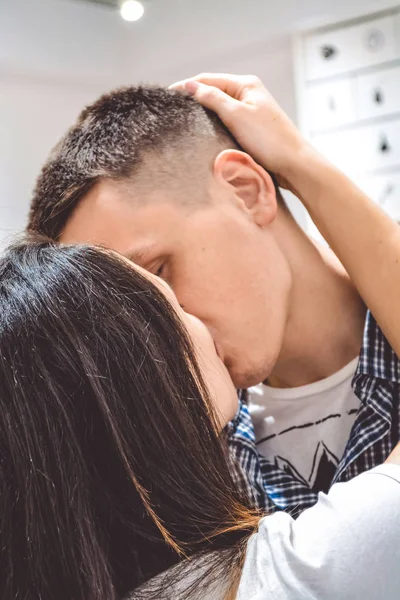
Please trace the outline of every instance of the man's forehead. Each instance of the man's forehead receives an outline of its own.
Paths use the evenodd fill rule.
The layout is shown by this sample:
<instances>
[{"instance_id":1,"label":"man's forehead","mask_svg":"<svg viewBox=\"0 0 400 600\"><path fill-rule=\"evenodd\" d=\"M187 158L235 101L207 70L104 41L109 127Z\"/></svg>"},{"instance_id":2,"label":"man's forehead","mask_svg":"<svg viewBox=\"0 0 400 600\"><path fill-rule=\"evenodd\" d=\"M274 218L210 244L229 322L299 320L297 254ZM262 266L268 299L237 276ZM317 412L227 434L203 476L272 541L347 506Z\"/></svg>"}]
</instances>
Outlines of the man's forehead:
<instances>
[{"instance_id":1,"label":"man's forehead","mask_svg":"<svg viewBox=\"0 0 400 600\"><path fill-rule=\"evenodd\" d=\"M164 243L174 234L179 218L176 204L168 201L148 202L135 201L135 198L128 199L121 190L116 191L115 186L104 185L96 186L81 200L68 221L60 237L60 241L64 243L90 243L104 246L130 257L140 264L150 255L156 253L156 246Z\"/></svg>"}]
</instances>

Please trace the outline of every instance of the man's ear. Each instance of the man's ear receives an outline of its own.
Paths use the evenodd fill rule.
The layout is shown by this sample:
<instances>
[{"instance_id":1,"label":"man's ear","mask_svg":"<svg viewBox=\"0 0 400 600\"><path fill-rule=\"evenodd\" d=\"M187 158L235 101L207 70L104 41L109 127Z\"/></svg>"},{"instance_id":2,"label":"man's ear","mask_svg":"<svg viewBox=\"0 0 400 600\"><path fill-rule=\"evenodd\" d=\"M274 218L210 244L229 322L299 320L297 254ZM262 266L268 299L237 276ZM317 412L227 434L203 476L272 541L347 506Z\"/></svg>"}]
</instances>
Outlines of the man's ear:
<instances>
[{"instance_id":1,"label":"man's ear","mask_svg":"<svg viewBox=\"0 0 400 600\"><path fill-rule=\"evenodd\" d=\"M269 225L275 218L277 210L277 203L275 186L270 175L247 154L237 150L223 150L216 158L214 164L214 176L216 180L224 185L228 185L232 188L241 208L248 212L254 222L261 227Z\"/></svg>"}]
</instances>

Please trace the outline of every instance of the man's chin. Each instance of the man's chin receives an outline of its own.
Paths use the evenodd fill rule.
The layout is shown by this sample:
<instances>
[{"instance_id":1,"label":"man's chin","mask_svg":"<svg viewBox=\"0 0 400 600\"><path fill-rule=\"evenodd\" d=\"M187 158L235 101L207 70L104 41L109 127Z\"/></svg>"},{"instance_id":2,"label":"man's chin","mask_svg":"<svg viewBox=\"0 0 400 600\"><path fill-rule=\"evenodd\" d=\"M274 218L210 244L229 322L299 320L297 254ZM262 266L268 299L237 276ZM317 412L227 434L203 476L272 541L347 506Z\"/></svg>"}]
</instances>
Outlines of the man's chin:
<instances>
[{"instance_id":1,"label":"man's chin","mask_svg":"<svg viewBox=\"0 0 400 600\"><path fill-rule=\"evenodd\" d=\"M233 369L229 371L230 375L234 384L237 389L245 389L259 384L263 382L268 376L263 371L257 370L257 372L249 370L245 372L241 371L234 371Z\"/></svg>"}]
</instances>

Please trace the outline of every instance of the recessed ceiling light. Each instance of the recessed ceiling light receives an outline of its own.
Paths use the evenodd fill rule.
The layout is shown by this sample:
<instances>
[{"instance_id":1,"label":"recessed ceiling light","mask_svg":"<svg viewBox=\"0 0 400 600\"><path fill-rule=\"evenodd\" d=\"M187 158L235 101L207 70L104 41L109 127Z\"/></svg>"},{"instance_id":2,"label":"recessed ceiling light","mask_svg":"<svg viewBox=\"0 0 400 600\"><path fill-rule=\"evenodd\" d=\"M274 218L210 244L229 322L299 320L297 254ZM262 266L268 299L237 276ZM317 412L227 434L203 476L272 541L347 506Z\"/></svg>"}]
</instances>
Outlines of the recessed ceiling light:
<instances>
[{"instance_id":1,"label":"recessed ceiling light","mask_svg":"<svg viewBox=\"0 0 400 600\"><path fill-rule=\"evenodd\" d=\"M135 0L125 0L121 6L120 12L123 19L127 21L137 21L143 16L144 12L144 7L139 1Z\"/></svg>"}]
</instances>

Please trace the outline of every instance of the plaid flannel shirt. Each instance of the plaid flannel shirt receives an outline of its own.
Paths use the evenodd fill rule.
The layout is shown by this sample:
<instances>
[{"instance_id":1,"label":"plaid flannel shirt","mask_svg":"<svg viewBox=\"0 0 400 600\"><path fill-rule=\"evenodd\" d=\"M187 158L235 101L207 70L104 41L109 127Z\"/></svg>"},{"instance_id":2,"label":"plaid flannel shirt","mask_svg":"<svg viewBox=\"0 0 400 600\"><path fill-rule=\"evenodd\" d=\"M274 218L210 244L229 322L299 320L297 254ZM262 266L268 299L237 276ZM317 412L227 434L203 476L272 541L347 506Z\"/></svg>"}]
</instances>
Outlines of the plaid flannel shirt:
<instances>
[{"instance_id":1,"label":"plaid flannel shirt","mask_svg":"<svg viewBox=\"0 0 400 600\"><path fill-rule=\"evenodd\" d=\"M361 402L359 410L343 455L332 482L345 482L383 462L400 439L400 361L389 344L370 312L368 312L364 331L363 342L358 364L352 383L354 392ZM243 472L248 490L259 508L269 511L284 510L296 516L317 502L318 494L304 483L296 480L290 474L279 468L275 461L262 456L258 453L253 425L246 402L246 392L241 392L239 399L239 410L234 420L228 426L229 442L231 453Z\"/></svg>"}]
</instances>

